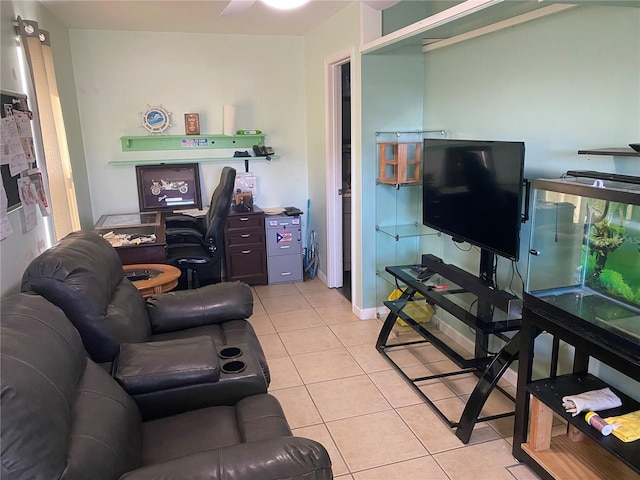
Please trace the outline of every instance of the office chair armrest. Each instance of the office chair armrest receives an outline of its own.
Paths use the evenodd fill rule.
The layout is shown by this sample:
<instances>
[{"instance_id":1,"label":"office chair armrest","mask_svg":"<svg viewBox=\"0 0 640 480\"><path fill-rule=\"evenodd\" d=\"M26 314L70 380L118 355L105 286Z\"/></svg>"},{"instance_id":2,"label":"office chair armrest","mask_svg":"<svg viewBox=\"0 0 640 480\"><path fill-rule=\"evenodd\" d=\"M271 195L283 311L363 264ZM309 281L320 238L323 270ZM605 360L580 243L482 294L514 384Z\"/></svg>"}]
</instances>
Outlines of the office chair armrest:
<instances>
[{"instance_id":1,"label":"office chair armrest","mask_svg":"<svg viewBox=\"0 0 640 480\"><path fill-rule=\"evenodd\" d=\"M194 217L189 215L181 214L173 214L165 217L165 225L167 229L174 228L191 228L202 232L204 229L203 217Z\"/></svg>"},{"instance_id":2,"label":"office chair armrest","mask_svg":"<svg viewBox=\"0 0 640 480\"><path fill-rule=\"evenodd\" d=\"M191 228L167 228L165 233L166 235L166 240L167 244L191 243L195 243L200 244L206 247L203 237L203 233L198 230Z\"/></svg>"},{"instance_id":3,"label":"office chair armrest","mask_svg":"<svg viewBox=\"0 0 640 480\"><path fill-rule=\"evenodd\" d=\"M209 285L196 289L176 291L155 295L147 299L146 306L149 316L153 334L175 331L233 320L245 319L251 316L253 312L253 296L249 286L241 282L225 282Z\"/></svg>"}]
</instances>

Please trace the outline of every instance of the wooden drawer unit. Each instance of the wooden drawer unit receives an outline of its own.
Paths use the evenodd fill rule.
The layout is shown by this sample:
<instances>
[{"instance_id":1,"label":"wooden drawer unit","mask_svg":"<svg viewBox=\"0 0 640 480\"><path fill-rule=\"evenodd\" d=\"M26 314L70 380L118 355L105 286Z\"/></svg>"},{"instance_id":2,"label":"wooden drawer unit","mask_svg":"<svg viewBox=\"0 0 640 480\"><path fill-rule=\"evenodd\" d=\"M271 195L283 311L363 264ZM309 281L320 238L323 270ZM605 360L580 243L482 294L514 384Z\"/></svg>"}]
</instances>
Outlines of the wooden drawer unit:
<instances>
[{"instance_id":1,"label":"wooden drawer unit","mask_svg":"<svg viewBox=\"0 0 640 480\"><path fill-rule=\"evenodd\" d=\"M266 249L265 240L264 212L254 205L252 212L237 212L231 208L225 229L225 244L227 277L227 281L242 281L250 285L260 285L267 284L268 279L267 274Z\"/></svg>"}]
</instances>

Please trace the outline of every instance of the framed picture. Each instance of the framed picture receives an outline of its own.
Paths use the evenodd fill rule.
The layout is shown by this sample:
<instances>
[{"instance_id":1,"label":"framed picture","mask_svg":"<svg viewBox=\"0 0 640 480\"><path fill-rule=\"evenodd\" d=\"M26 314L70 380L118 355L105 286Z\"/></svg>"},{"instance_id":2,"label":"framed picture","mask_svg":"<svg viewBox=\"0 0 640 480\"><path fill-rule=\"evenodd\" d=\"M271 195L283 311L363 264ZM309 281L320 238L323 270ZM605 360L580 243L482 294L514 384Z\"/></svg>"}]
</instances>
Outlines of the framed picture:
<instances>
[{"instance_id":1,"label":"framed picture","mask_svg":"<svg viewBox=\"0 0 640 480\"><path fill-rule=\"evenodd\" d=\"M188 113L184 115L185 119L185 135L200 135L199 114L195 113Z\"/></svg>"},{"instance_id":2,"label":"framed picture","mask_svg":"<svg viewBox=\"0 0 640 480\"><path fill-rule=\"evenodd\" d=\"M199 167L197 163L187 163L183 164L141 165L136 165L136 171L140 212L155 211L171 211L181 209L202 208L201 189L199 175Z\"/></svg>"}]
</instances>

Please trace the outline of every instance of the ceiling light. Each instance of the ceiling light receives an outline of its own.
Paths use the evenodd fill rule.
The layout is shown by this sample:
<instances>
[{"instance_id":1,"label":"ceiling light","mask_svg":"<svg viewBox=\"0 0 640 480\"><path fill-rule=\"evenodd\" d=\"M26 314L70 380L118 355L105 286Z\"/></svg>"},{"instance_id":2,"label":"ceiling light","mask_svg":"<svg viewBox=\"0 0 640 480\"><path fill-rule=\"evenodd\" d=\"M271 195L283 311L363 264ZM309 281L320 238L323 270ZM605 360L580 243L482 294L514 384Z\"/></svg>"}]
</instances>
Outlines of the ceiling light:
<instances>
[{"instance_id":1,"label":"ceiling light","mask_svg":"<svg viewBox=\"0 0 640 480\"><path fill-rule=\"evenodd\" d=\"M310 0L261 0L266 4L274 8L281 9L293 9L302 6Z\"/></svg>"}]
</instances>

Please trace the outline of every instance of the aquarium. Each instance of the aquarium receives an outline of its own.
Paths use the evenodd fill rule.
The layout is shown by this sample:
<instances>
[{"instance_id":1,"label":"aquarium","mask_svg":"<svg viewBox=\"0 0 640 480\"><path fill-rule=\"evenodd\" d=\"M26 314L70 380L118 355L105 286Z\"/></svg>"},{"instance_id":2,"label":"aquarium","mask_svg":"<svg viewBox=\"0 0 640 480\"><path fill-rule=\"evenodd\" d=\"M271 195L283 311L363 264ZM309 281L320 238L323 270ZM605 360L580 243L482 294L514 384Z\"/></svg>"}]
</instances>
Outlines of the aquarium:
<instances>
[{"instance_id":1,"label":"aquarium","mask_svg":"<svg viewBox=\"0 0 640 480\"><path fill-rule=\"evenodd\" d=\"M602 174L603 178L598 178L597 172L589 172L590 178L578 176L559 179L537 179L532 182L532 222L526 295L553 307L564 314L569 314L589 323L589 328L601 329L609 336L614 335L638 345L640 341L640 177L620 176Z\"/></svg>"}]
</instances>

